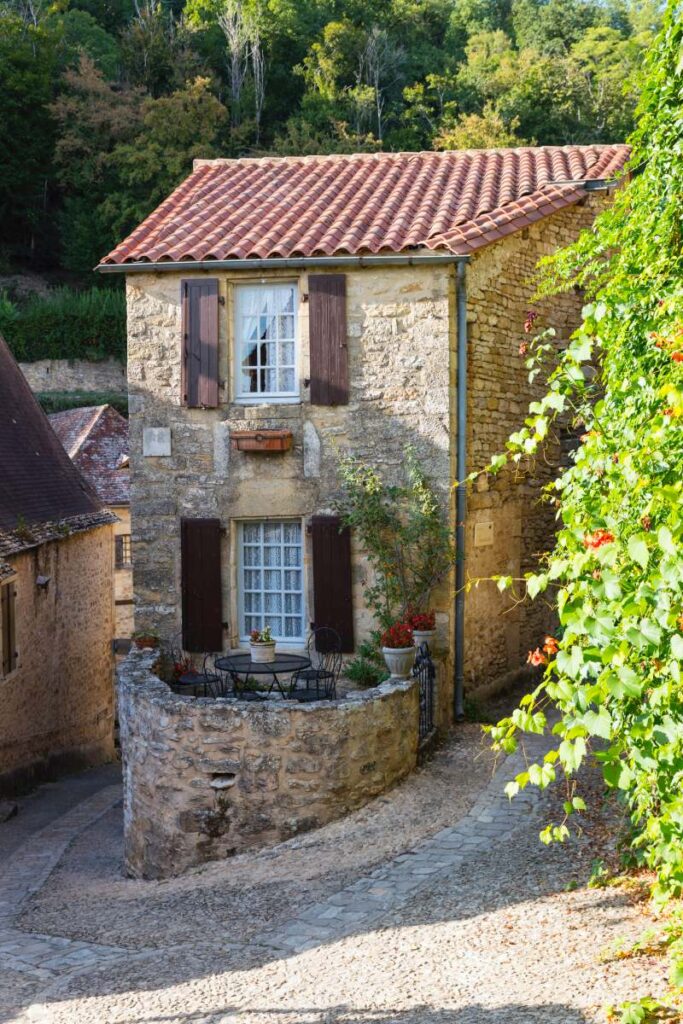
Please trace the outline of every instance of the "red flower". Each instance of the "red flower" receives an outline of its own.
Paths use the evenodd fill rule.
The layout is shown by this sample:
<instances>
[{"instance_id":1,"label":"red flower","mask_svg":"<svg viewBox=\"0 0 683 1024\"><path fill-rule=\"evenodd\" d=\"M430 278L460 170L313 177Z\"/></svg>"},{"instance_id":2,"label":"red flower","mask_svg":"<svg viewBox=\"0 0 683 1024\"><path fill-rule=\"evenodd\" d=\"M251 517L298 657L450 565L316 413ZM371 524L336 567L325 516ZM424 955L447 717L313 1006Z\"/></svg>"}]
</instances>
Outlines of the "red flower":
<instances>
[{"instance_id":1,"label":"red flower","mask_svg":"<svg viewBox=\"0 0 683 1024\"><path fill-rule=\"evenodd\" d=\"M673 361L678 363L683 361L683 351L675 351L670 355Z\"/></svg>"},{"instance_id":2,"label":"red flower","mask_svg":"<svg viewBox=\"0 0 683 1024\"><path fill-rule=\"evenodd\" d=\"M396 622L382 634L381 641L381 646L392 649L402 649L412 647L414 642L412 626L405 622Z\"/></svg>"},{"instance_id":3,"label":"red flower","mask_svg":"<svg viewBox=\"0 0 683 1024\"><path fill-rule=\"evenodd\" d=\"M539 315L536 311L528 310L526 313L526 317L524 323L524 330L527 334L531 332L535 321Z\"/></svg>"},{"instance_id":4,"label":"red flower","mask_svg":"<svg viewBox=\"0 0 683 1024\"><path fill-rule=\"evenodd\" d=\"M546 636L545 641L543 646L543 650L549 657L557 653L559 649L559 645L557 641L554 637L550 636Z\"/></svg>"},{"instance_id":5,"label":"red flower","mask_svg":"<svg viewBox=\"0 0 683 1024\"><path fill-rule=\"evenodd\" d=\"M413 630L424 631L432 631L435 627L435 611L423 612L411 612L409 611L406 618L406 622Z\"/></svg>"},{"instance_id":6,"label":"red flower","mask_svg":"<svg viewBox=\"0 0 683 1024\"><path fill-rule=\"evenodd\" d=\"M527 662L534 666L544 665L547 664L547 657L542 652L539 647L532 651L530 651L528 655Z\"/></svg>"},{"instance_id":7,"label":"red flower","mask_svg":"<svg viewBox=\"0 0 683 1024\"><path fill-rule=\"evenodd\" d=\"M614 541L614 536L610 531L603 529L599 529L593 533L585 535L583 541L585 547L589 550L597 550L603 546Z\"/></svg>"}]
</instances>

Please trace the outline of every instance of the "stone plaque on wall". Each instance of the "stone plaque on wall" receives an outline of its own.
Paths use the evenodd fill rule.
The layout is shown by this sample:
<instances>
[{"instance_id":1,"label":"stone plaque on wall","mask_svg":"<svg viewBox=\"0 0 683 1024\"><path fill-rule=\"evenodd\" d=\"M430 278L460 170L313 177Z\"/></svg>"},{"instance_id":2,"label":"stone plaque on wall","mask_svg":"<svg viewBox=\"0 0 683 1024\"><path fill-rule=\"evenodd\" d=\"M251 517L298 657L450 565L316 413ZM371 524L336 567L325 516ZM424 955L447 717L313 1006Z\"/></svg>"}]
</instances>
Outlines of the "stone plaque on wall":
<instances>
[{"instance_id":1,"label":"stone plaque on wall","mask_svg":"<svg viewBox=\"0 0 683 1024\"><path fill-rule=\"evenodd\" d=\"M171 432L169 427L145 427L143 430L143 456L167 457L171 455Z\"/></svg>"}]
</instances>

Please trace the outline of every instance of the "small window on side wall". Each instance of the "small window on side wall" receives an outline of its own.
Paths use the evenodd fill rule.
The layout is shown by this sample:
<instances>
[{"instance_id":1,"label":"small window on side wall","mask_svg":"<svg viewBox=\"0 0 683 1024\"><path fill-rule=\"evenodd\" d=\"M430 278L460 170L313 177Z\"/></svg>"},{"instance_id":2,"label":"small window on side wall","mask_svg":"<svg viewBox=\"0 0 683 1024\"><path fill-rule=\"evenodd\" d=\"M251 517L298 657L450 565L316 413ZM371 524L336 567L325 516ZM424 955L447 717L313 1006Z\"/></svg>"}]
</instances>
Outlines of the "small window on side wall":
<instances>
[{"instance_id":1,"label":"small window on side wall","mask_svg":"<svg viewBox=\"0 0 683 1024\"><path fill-rule=\"evenodd\" d=\"M0 667L2 676L8 675L16 668L17 662L16 640L15 635L16 601L16 589L14 581L0 585L0 656L1 660Z\"/></svg>"},{"instance_id":2,"label":"small window on side wall","mask_svg":"<svg viewBox=\"0 0 683 1024\"><path fill-rule=\"evenodd\" d=\"M120 535L115 537L115 569L129 568L132 564L131 545L131 534Z\"/></svg>"},{"instance_id":3,"label":"small window on side wall","mask_svg":"<svg viewBox=\"0 0 683 1024\"><path fill-rule=\"evenodd\" d=\"M297 322L297 287L293 284L236 286L235 294L236 394L238 399L282 401L299 397Z\"/></svg>"}]
</instances>

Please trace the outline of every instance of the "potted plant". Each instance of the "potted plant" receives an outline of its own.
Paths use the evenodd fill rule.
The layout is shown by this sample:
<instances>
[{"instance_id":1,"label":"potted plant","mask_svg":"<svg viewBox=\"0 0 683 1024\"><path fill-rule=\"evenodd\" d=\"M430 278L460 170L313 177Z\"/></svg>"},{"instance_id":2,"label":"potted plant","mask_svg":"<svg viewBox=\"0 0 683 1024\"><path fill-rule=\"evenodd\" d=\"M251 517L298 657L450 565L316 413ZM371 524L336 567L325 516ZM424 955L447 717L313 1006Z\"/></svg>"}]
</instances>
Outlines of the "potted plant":
<instances>
[{"instance_id":1,"label":"potted plant","mask_svg":"<svg viewBox=\"0 0 683 1024\"><path fill-rule=\"evenodd\" d=\"M149 629L136 631L132 635L132 639L136 646L141 649L150 648L155 648L159 646L159 634L154 631Z\"/></svg>"},{"instance_id":2,"label":"potted plant","mask_svg":"<svg viewBox=\"0 0 683 1024\"><path fill-rule=\"evenodd\" d=\"M395 623L384 632L381 637L382 653L392 679L402 679L408 677L415 661L415 651L412 627L408 623L400 621Z\"/></svg>"},{"instance_id":3,"label":"potted plant","mask_svg":"<svg viewBox=\"0 0 683 1024\"><path fill-rule=\"evenodd\" d=\"M253 630L250 635L250 654L252 662L265 663L275 661L275 641L272 636L271 627L267 626L261 630Z\"/></svg>"},{"instance_id":4,"label":"potted plant","mask_svg":"<svg viewBox=\"0 0 683 1024\"><path fill-rule=\"evenodd\" d=\"M427 612L410 612L406 620L413 630L414 642L416 647L420 647L422 643L427 643L431 646L434 637L436 633L435 622L435 611L429 611Z\"/></svg>"}]
</instances>

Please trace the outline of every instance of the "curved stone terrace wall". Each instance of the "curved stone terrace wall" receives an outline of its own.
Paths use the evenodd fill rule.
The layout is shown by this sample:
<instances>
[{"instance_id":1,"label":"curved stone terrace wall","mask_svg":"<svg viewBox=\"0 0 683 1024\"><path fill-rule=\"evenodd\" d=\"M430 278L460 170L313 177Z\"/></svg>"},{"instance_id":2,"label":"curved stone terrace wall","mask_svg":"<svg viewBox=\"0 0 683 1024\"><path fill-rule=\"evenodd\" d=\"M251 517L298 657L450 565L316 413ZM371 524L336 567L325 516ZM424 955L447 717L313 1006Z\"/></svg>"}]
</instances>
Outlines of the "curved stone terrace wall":
<instances>
[{"instance_id":1,"label":"curved stone terrace wall","mask_svg":"<svg viewBox=\"0 0 683 1024\"><path fill-rule=\"evenodd\" d=\"M304 704L277 699L260 702L178 696L153 672L158 653L133 649L118 670L118 696L124 775L125 866L129 874L141 878L165 878L207 861L225 858L249 848L273 844L322 825L360 807L407 775L417 763L419 699L416 681L389 681L374 689L350 694L342 700Z\"/></svg>"}]
</instances>

